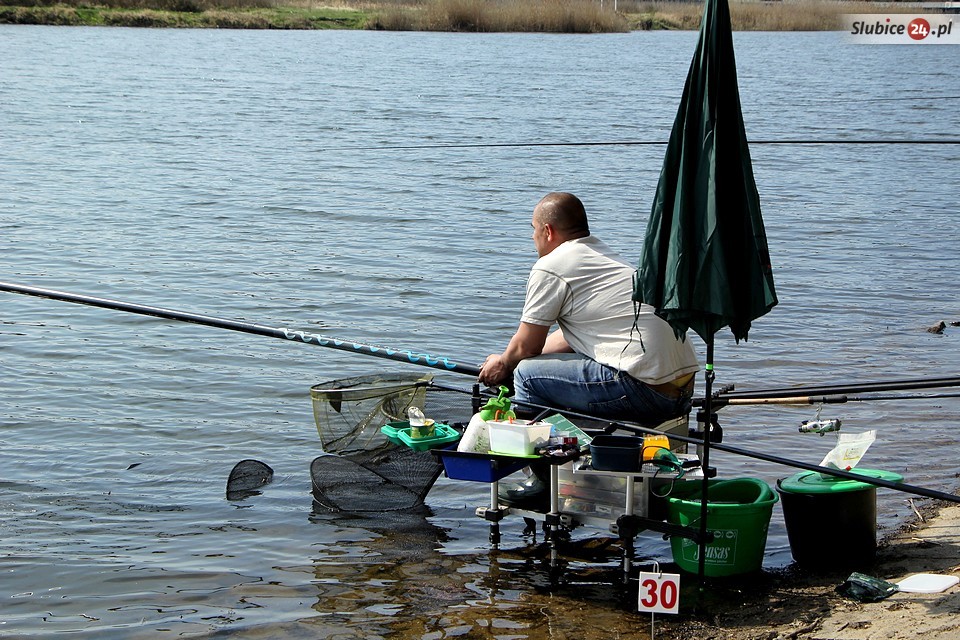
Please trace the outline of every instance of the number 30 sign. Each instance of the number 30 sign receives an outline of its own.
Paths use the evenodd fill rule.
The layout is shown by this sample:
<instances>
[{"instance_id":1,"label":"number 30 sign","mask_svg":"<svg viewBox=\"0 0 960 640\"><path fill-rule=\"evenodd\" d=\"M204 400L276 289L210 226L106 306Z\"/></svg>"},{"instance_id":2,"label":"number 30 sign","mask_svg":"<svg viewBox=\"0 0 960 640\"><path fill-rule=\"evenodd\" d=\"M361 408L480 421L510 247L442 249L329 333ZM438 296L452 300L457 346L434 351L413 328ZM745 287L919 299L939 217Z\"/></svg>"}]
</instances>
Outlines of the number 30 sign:
<instances>
[{"instance_id":1,"label":"number 30 sign","mask_svg":"<svg viewBox=\"0 0 960 640\"><path fill-rule=\"evenodd\" d=\"M638 607L641 612L677 614L679 602L679 584L680 578L679 574L648 573L640 572L639 577Z\"/></svg>"}]
</instances>

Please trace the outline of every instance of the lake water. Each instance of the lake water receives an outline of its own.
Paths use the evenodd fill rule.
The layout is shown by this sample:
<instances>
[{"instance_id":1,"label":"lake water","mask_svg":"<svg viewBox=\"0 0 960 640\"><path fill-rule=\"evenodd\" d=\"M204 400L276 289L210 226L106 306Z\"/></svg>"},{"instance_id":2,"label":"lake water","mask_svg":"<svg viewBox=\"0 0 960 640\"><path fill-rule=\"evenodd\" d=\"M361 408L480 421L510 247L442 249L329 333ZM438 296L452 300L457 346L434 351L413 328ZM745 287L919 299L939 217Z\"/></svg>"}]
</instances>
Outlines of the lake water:
<instances>
[{"instance_id":1,"label":"lake water","mask_svg":"<svg viewBox=\"0 0 960 640\"><path fill-rule=\"evenodd\" d=\"M502 347L515 327L527 271L535 258L528 231L531 208L549 190L570 190L585 199L595 234L637 260L664 150L662 145L528 146L532 143L666 141L695 43L695 33L641 33L595 36L153 30L0 26L0 279L416 350L475 364ZM307 393L313 383L381 370L410 372L411 366L282 341L3 293L0 317L0 573L0 636L186 637L592 637L579 622L586 615L605 638L636 628L635 595L619 587L616 548L595 562L569 557L557 576L532 552L518 524L504 525L502 550L490 552L485 523L472 514L487 498L487 485L440 480L428 497L429 515L395 514L385 523L313 514L308 463L321 452ZM740 389L952 376L960 371L959 328L932 335L927 326L960 320L956 223L960 149L956 144L842 145L851 140L955 140L960 127L960 72L951 46L852 46L838 33L737 33L735 39L742 102L781 303L737 346L727 331L716 337L717 384ZM902 473L911 484L956 490L958 399L853 402L825 407L821 416L842 418L845 432L878 431L863 465ZM817 413L810 407L723 409L726 443L817 464L835 440L797 433L799 423ZM245 457L271 464L277 476L260 496L232 503L223 494L229 470ZM749 475L773 483L796 469L715 452L711 459L725 477ZM764 564L771 571L791 563L780 507L774 510ZM909 515L908 494L879 491L880 525L888 532ZM638 556L668 562L669 550L659 536L640 536ZM586 554L598 530L578 530ZM824 144L764 144L773 140L819 140ZM472 380L446 373L442 381L467 386Z\"/></svg>"}]
</instances>

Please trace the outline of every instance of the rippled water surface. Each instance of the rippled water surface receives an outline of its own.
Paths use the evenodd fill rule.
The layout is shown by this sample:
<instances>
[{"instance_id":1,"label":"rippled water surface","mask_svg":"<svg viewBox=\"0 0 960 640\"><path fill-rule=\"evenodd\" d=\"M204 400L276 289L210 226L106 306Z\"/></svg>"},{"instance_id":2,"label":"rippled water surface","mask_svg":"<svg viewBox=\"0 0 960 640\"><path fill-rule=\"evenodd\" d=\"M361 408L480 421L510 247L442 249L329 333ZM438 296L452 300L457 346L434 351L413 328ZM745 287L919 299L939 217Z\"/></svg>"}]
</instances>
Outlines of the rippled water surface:
<instances>
[{"instance_id":1,"label":"rippled water surface","mask_svg":"<svg viewBox=\"0 0 960 640\"><path fill-rule=\"evenodd\" d=\"M472 364L502 347L515 326L532 252L529 212L545 191L563 189L583 196L596 234L637 260L664 146L528 146L524 143L666 141L695 42L693 32L592 36L273 32L0 27L0 279L424 351ZM25 637L70 632L76 637L234 636L255 638L485 635L492 637L568 637L584 614L607 632L636 627L635 594L620 588L617 553L589 540L607 532L578 530L583 550L552 572L515 523L504 526L502 551L489 552L487 525L472 513L487 497L487 485L440 480L428 498L429 512L352 520L313 513L308 464L320 451L307 390L318 382L379 370L409 371L410 366L283 341L4 293L0 295L0 550L0 636ZM956 326L938 335L924 330L939 321L958 321L956 215L960 150L955 144L853 145L843 140L937 140L957 136L960 74L948 46L851 46L837 34L736 33L741 96L781 304L755 324L745 344L717 335L717 383L748 388L950 376L960 371ZM855 402L823 408L852 432L875 428L879 436L863 464L902 473L912 484L955 490L957 399ZM816 407L745 407L720 413L727 443L817 464L833 440L796 433ZM244 457L268 462L277 477L259 496L232 503L223 496L228 471ZM750 475L773 483L794 469L718 453L711 458L724 476ZM765 568L784 567L791 562L779 507L771 524ZM879 493L880 521L889 530L909 513L905 494ZM668 562L670 551L658 536L640 536L638 555ZM766 144L772 140L819 140L827 144ZM469 386L470 380L447 373L445 381Z\"/></svg>"}]
</instances>

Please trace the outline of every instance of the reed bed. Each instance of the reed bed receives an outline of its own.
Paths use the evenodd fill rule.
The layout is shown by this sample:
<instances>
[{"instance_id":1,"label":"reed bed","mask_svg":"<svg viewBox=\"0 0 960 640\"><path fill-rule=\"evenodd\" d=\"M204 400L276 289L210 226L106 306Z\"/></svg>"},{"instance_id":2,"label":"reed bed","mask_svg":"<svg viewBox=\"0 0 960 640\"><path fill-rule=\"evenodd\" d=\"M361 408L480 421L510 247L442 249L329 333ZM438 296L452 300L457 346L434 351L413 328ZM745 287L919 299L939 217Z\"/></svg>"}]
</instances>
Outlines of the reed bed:
<instances>
[{"instance_id":1,"label":"reed bed","mask_svg":"<svg viewBox=\"0 0 960 640\"><path fill-rule=\"evenodd\" d=\"M591 0L526 0L435 0L415 7L399 5L378 11L368 27L389 30L495 32L533 32L580 33L625 32L630 30L628 20L621 14L605 8Z\"/></svg>"},{"instance_id":2,"label":"reed bed","mask_svg":"<svg viewBox=\"0 0 960 640\"><path fill-rule=\"evenodd\" d=\"M0 0L0 23L166 27L189 27L303 29L329 28L434 31L594 33L657 29L698 30L704 3L689 1L598 0ZM836 2L825 0L730 0L733 30L774 31L838 30L843 13L875 13L879 5L871 2ZM883 3L882 11L888 13L916 10Z\"/></svg>"}]
</instances>

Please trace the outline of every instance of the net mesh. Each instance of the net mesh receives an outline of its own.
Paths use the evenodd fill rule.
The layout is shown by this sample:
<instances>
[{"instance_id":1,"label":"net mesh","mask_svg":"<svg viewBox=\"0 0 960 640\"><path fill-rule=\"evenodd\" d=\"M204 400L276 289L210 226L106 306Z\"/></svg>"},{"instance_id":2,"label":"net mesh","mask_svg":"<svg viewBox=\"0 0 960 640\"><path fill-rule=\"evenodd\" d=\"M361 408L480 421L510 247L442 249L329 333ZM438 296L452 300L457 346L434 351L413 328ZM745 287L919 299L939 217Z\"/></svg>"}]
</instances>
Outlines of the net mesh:
<instances>
[{"instance_id":1,"label":"net mesh","mask_svg":"<svg viewBox=\"0 0 960 640\"><path fill-rule=\"evenodd\" d=\"M432 374L420 375L369 375L333 381L313 386L311 392L315 419L322 446L327 455L320 456L311 463L311 476L314 499L321 506L332 511L389 511L413 508L421 504L442 470L442 464L427 451L415 451L408 447L391 443L379 430L384 424L406 420L407 409L412 406L422 407L426 415L440 422L454 424L467 420L471 414L470 396L462 390L432 386Z\"/></svg>"},{"instance_id":2,"label":"net mesh","mask_svg":"<svg viewBox=\"0 0 960 640\"><path fill-rule=\"evenodd\" d=\"M391 445L391 450L380 454L365 456L354 454L343 456L328 454L317 457L311 464L312 489L315 502L329 510L357 512L374 511L378 512L410 509L421 504L442 470L429 453L417 452L403 446Z\"/></svg>"},{"instance_id":3,"label":"net mesh","mask_svg":"<svg viewBox=\"0 0 960 640\"><path fill-rule=\"evenodd\" d=\"M227 499L232 501L241 500L261 493L259 489L272 481L274 473L273 469L264 463L253 459L246 459L237 463L232 470L228 478L226 493Z\"/></svg>"}]
</instances>

